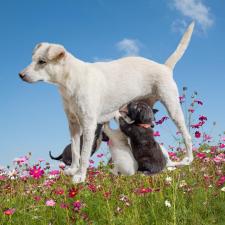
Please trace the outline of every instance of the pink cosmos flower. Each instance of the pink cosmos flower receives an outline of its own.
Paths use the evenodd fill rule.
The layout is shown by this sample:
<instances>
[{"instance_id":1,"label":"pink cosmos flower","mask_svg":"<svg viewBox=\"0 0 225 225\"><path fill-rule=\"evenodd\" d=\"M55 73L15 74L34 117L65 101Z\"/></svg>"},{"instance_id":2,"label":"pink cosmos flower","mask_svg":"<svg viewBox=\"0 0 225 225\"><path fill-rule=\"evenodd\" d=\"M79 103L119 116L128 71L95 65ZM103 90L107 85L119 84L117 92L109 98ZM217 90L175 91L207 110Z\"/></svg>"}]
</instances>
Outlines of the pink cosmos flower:
<instances>
[{"instance_id":1,"label":"pink cosmos flower","mask_svg":"<svg viewBox=\"0 0 225 225\"><path fill-rule=\"evenodd\" d=\"M195 132L195 137L198 138L200 138L201 137L201 133L198 131Z\"/></svg>"},{"instance_id":2,"label":"pink cosmos flower","mask_svg":"<svg viewBox=\"0 0 225 225\"><path fill-rule=\"evenodd\" d=\"M62 161L59 165L59 168L63 170L64 170L66 166Z\"/></svg>"},{"instance_id":3,"label":"pink cosmos flower","mask_svg":"<svg viewBox=\"0 0 225 225\"><path fill-rule=\"evenodd\" d=\"M79 190L75 188L71 188L69 191L69 197L71 198L75 197L78 193Z\"/></svg>"},{"instance_id":4,"label":"pink cosmos flower","mask_svg":"<svg viewBox=\"0 0 225 225\"><path fill-rule=\"evenodd\" d=\"M218 180L216 184L218 185L216 186L220 186L224 184L225 182L225 176L221 176Z\"/></svg>"},{"instance_id":5,"label":"pink cosmos flower","mask_svg":"<svg viewBox=\"0 0 225 225\"><path fill-rule=\"evenodd\" d=\"M11 208L6 210L5 209L4 214L9 216L14 214L16 210L15 208Z\"/></svg>"},{"instance_id":6,"label":"pink cosmos flower","mask_svg":"<svg viewBox=\"0 0 225 225\"><path fill-rule=\"evenodd\" d=\"M90 164L94 164L94 162L92 159L90 160L89 161Z\"/></svg>"},{"instance_id":7,"label":"pink cosmos flower","mask_svg":"<svg viewBox=\"0 0 225 225\"><path fill-rule=\"evenodd\" d=\"M102 152L101 154L97 154L98 159L99 158L102 158L104 155Z\"/></svg>"},{"instance_id":8,"label":"pink cosmos flower","mask_svg":"<svg viewBox=\"0 0 225 225\"><path fill-rule=\"evenodd\" d=\"M166 120L170 118L166 116L165 117L164 115L161 119L155 122L156 124L157 125L161 124Z\"/></svg>"},{"instance_id":9,"label":"pink cosmos flower","mask_svg":"<svg viewBox=\"0 0 225 225\"><path fill-rule=\"evenodd\" d=\"M7 179L7 177L3 175L0 175L0 181L3 181Z\"/></svg>"},{"instance_id":10,"label":"pink cosmos flower","mask_svg":"<svg viewBox=\"0 0 225 225\"><path fill-rule=\"evenodd\" d=\"M205 155L207 154L203 153L200 152L196 154L196 157L200 159L203 159L207 156Z\"/></svg>"},{"instance_id":11,"label":"pink cosmos flower","mask_svg":"<svg viewBox=\"0 0 225 225\"><path fill-rule=\"evenodd\" d=\"M191 125L191 127L197 129L204 125L205 123L205 121L200 121L199 123Z\"/></svg>"},{"instance_id":12,"label":"pink cosmos flower","mask_svg":"<svg viewBox=\"0 0 225 225\"><path fill-rule=\"evenodd\" d=\"M60 173L60 171L58 170L52 170L52 172L51 170L49 174L52 175L59 175Z\"/></svg>"},{"instance_id":13,"label":"pink cosmos flower","mask_svg":"<svg viewBox=\"0 0 225 225\"><path fill-rule=\"evenodd\" d=\"M206 119L208 118L202 115L200 117L199 115L199 120L202 121L208 120Z\"/></svg>"},{"instance_id":14,"label":"pink cosmos flower","mask_svg":"<svg viewBox=\"0 0 225 225\"><path fill-rule=\"evenodd\" d=\"M28 157L27 156L23 156L23 157L16 158L12 161L14 162L21 166L21 165L25 164L28 160Z\"/></svg>"},{"instance_id":15,"label":"pink cosmos flower","mask_svg":"<svg viewBox=\"0 0 225 225\"><path fill-rule=\"evenodd\" d=\"M181 104L185 101L185 96L183 95L184 96L179 96L179 100Z\"/></svg>"},{"instance_id":16,"label":"pink cosmos flower","mask_svg":"<svg viewBox=\"0 0 225 225\"><path fill-rule=\"evenodd\" d=\"M60 206L60 208L64 208L62 209L68 208L68 205L64 203L61 203Z\"/></svg>"},{"instance_id":17,"label":"pink cosmos flower","mask_svg":"<svg viewBox=\"0 0 225 225\"><path fill-rule=\"evenodd\" d=\"M56 202L52 199L48 200L47 200L45 204L47 205L45 206L55 206Z\"/></svg>"},{"instance_id":18,"label":"pink cosmos flower","mask_svg":"<svg viewBox=\"0 0 225 225\"><path fill-rule=\"evenodd\" d=\"M222 136L221 141L225 142L225 137L223 137Z\"/></svg>"},{"instance_id":19,"label":"pink cosmos flower","mask_svg":"<svg viewBox=\"0 0 225 225\"><path fill-rule=\"evenodd\" d=\"M37 203L38 202L41 200L41 197L39 196L35 196L34 199Z\"/></svg>"},{"instance_id":20,"label":"pink cosmos flower","mask_svg":"<svg viewBox=\"0 0 225 225\"><path fill-rule=\"evenodd\" d=\"M32 169L31 167L29 173L34 179L38 179L42 177L44 173L44 169L43 171L39 166L38 168L35 166L34 165Z\"/></svg>"},{"instance_id":21,"label":"pink cosmos flower","mask_svg":"<svg viewBox=\"0 0 225 225\"><path fill-rule=\"evenodd\" d=\"M223 148L225 148L225 144L221 143L219 147L222 149Z\"/></svg>"},{"instance_id":22,"label":"pink cosmos flower","mask_svg":"<svg viewBox=\"0 0 225 225\"><path fill-rule=\"evenodd\" d=\"M194 113L195 110L193 108L189 108L188 111L188 112L193 113Z\"/></svg>"},{"instance_id":23,"label":"pink cosmos flower","mask_svg":"<svg viewBox=\"0 0 225 225\"><path fill-rule=\"evenodd\" d=\"M204 134L204 141L211 141L212 137L206 134Z\"/></svg>"},{"instance_id":24,"label":"pink cosmos flower","mask_svg":"<svg viewBox=\"0 0 225 225\"><path fill-rule=\"evenodd\" d=\"M199 105L203 105L203 102L199 100L195 100L193 101Z\"/></svg>"},{"instance_id":25,"label":"pink cosmos flower","mask_svg":"<svg viewBox=\"0 0 225 225\"><path fill-rule=\"evenodd\" d=\"M63 195L64 193L64 189L60 188L58 188L54 191L55 193L55 194L59 195Z\"/></svg>"},{"instance_id":26,"label":"pink cosmos flower","mask_svg":"<svg viewBox=\"0 0 225 225\"><path fill-rule=\"evenodd\" d=\"M78 200L74 202L73 201L73 206L75 211L79 211L81 207L82 206L80 201Z\"/></svg>"},{"instance_id":27,"label":"pink cosmos flower","mask_svg":"<svg viewBox=\"0 0 225 225\"><path fill-rule=\"evenodd\" d=\"M150 193L153 191L151 188L139 188L135 190L135 193L143 195L143 194Z\"/></svg>"},{"instance_id":28,"label":"pink cosmos flower","mask_svg":"<svg viewBox=\"0 0 225 225\"><path fill-rule=\"evenodd\" d=\"M153 133L154 138L155 137L159 137L160 135L159 131L157 131Z\"/></svg>"}]
</instances>

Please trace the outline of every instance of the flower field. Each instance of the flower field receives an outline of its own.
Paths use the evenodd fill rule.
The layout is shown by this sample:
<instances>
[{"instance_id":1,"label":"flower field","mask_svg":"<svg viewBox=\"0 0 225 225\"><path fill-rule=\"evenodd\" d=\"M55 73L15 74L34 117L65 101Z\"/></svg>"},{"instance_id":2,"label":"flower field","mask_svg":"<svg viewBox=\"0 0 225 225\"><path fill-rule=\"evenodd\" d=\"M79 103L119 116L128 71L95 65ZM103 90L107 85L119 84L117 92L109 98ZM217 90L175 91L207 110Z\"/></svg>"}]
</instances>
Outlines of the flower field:
<instances>
[{"instance_id":1,"label":"flower field","mask_svg":"<svg viewBox=\"0 0 225 225\"><path fill-rule=\"evenodd\" d=\"M92 166L94 162L91 159L86 183L74 185L69 177L63 175L64 166L60 165L59 169L52 169L49 163L41 160L31 165L31 154L15 159L13 168L0 168L0 224L31 225L35 224L48 225L76 224L117 225L156 224L160 225L181 224L199 225L224 224L225 218L225 135L220 135L216 140L208 133L204 131L204 126L207 121L207 117L202 115L196 117L194 113L197 107L202 107L203 102L198 99L197 92L191 96L191 101L187 108L187 124L193 136L194 162L189 166L174 168L169 168L161 173L153 176L146 176L139 173L131 177L121 176L116 177L109 172L112 165L104 166L100 164L97 169ZM179 161L183 156L184 150L179 132L176 132L177 146L169 146L170 156L173 160ZM182 106L186 104L186 88L180 99ZM169 118L164 117L155 122L160 126ZM156 138L160 137L160 132L156 129L155 134ZM98 157L105 157L101 153Z\"/></svg>"}]
</instances>

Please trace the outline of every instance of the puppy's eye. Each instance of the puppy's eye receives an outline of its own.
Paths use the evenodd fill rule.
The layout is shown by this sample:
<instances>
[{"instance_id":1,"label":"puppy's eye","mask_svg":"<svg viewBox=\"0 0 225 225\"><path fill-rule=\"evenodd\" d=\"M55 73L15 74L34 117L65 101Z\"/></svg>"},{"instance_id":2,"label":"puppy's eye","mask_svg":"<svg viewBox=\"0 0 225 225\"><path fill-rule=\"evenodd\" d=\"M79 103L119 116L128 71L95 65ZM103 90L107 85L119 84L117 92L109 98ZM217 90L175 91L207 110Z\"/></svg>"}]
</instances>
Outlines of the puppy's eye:
<instances>
[{"instance_id":1,"label":"puppy's eye","mask_svg":"<svg viewBox=\"0 0 225 225\"><path fill-rule=\"evenodd\" d=\"M45 61L41 59L41 60L38 61L38 64L42 65L46 64L46 61Z\"/></svg>"}]
</instances>

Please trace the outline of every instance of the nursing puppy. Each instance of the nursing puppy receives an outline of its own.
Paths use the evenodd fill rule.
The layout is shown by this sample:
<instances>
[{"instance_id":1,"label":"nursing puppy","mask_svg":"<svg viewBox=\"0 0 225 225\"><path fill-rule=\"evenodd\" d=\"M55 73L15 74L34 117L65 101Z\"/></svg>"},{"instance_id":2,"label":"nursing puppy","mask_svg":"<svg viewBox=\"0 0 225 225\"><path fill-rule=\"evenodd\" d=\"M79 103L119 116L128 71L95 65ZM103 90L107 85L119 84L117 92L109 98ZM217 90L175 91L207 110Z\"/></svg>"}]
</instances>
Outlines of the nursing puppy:
<instances>
[{"instance_id":1,"label":"nursing puppy","mask_svg":"<svg viewBox=\"0 0 225 225\"><path fill-rule=\"evenodd\" d=\"M112 169L112 173L116 175L121 174L131 176L129 175L134 175L138 168L138 164L134 158L133 154L129 145L127 136L123 133L121 131L119 128L115 130L114 130L110 128L108 123L106 123L103 128L105 133L109 138L108 146L112 157L112 161L114 165L114 168Z\"/></svg>"},{"instance_id":2,"label":"nursing puppy","mask_svg":"<svg viewBox=\"0 0 225 225\"><path fill-rule=\"evenodd\" d=\"M93 155L100 146L101 142L102 141L106 142L109 140L107 136L102 131L103 124L97 124L97 127L95 132L95 136L94 143L93 143L91 155ZM49 155L51 159L55 160L59 160L63 162L65 165L70 166L72 162L72 155L71 148L71 144L68 144L64 149L62 153L60 155L56 157L52 156L51 151L49 151ZM80 141L80 149L82 149L83 140L83 136L81 136Z\"/></svg>"},{"instance_id":3,"label":"nursing puppy","mask_svg":"<svg viewBox=\"0 0 225 225\"><path fill-rule=\"evenodd\" d=\"M73 176L73 182L77 183L85 181L88 166L95 134L96 124L106 122L115 117L115 112L125 105L134 100L139 100L145 98L149 99L150 106L153 106L155 102L160 101L166 108L171 118L181 133L186 147L187 152L185 157L182 161L183 165L188 165L193 161L192 144L191 137L186 126L183 113L179 101L179 95L177 86L173 76L173 71L176 64L183 55L188 46L189 42L191 38L194 26L194 21L187 29L176 49L163 64L141 57L126 57L108 62L97 62L93 63L85 62L75 57L61 45L48 43L41 43L36 46L32 55L32 62L18 74L23 81L31 83L42 81L54 84L58 87L63 101L64 109L68 119L71 138L72 160L71 167L65 170L65 174ZM80 151L80 137L83 133L83 142L82 151Z\"/></svg>"},{"instance_id":4,"label":"nursing puppy","mask_svg":"<svg viewBox=\"0 0 225 225\"><path fill-rule=\"evenodd\" d=\"M129 137L132 149L134 156L138 163L138 171L144 171L150 174L155 174L160 172L166 167L167 163L167 159L164 155L159 144L155 140L153 134L154 132L152 128L154 127L153 120L154 122L154 112L159 111L153 109L144 102L140 101L136 101L131 103L127 105L127 115L133 122L129 124L123 119L125 118L120 117L119 122L121 131Z\"/></svg>"}]
</instances>

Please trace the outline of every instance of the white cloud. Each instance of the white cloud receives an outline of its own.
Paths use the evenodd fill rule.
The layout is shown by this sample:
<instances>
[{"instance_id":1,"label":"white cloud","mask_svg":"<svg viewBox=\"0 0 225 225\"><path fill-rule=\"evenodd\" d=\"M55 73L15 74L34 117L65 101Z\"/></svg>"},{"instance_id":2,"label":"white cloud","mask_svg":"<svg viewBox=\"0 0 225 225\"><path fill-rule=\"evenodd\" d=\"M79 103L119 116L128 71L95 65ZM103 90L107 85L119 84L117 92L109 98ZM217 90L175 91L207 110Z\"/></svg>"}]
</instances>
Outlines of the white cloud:
<instances>
[{"instance_id":1,"label":"white cloud","mask_svg":"<svg viewBox=\"0 0 225 225\"><path fill-rule=\"evenodd\" d=\"M124 55L129 56L134 56L139 54L140 47L141 45L139 41L131 39L124 38L123 40L119 41L116 45L117 49L120 51L124 52Z\"/></svg>"},{"instance_id":2,"label":"white cloud","mask_svg":"<svg viewBox=\"0 0 225 225\"><path fill-rule=\"evenodd\" d=\"M204 4L202 0L171 0L173 1L173 5L175 8L177 10L184 16L191 19L191 20L195 20L200 26L203 31L204 31L213 25L213 21L212 17L210 13L210 8L205 5ZM184 22L181 22L184 21L186 21L182 19L180 22L181 27L184 26ZM175 21L175 24L171 25L177 27L178 23L178 22Z\"/></svg>"}]
</instances>

